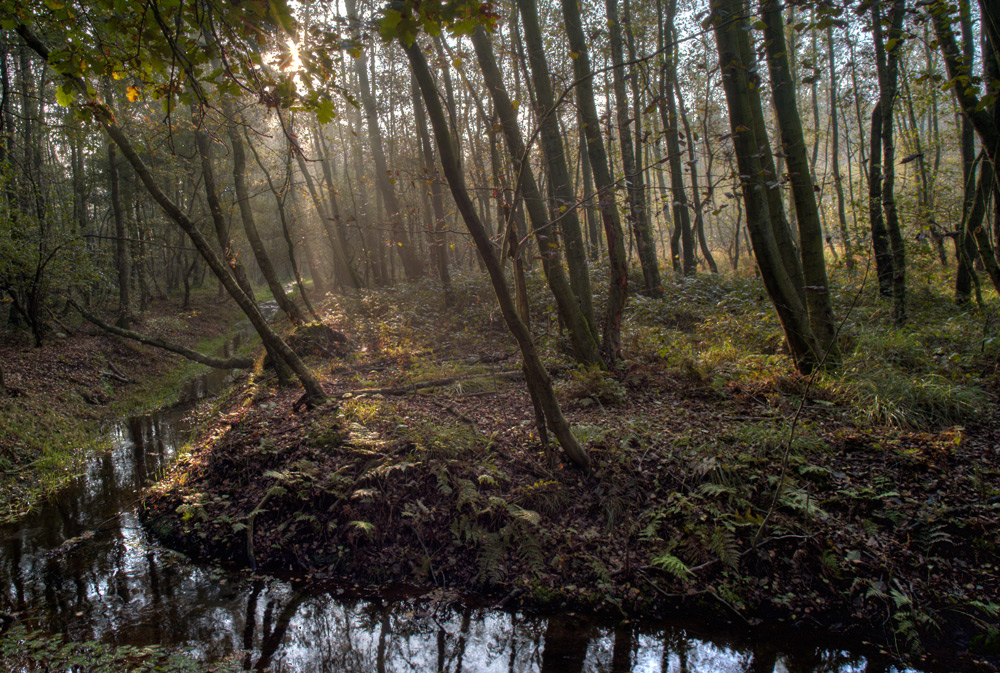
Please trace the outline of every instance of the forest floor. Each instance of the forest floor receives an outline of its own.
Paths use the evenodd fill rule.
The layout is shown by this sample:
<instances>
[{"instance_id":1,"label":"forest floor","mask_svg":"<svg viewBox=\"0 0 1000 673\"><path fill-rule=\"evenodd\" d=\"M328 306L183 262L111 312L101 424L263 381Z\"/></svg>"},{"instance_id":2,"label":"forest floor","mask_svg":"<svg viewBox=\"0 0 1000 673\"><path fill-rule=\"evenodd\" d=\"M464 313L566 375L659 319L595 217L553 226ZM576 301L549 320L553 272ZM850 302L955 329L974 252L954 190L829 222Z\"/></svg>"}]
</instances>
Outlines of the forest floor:
<instances>
[{"instance_id":1,"label":"forest floor","mask_svg":"<svg viewBox=\"0 0 1000 673\"><path fill-rule=\"evenodd\" d=\"M1 332L0 353L6 390L0 392L0 494L0 521L17 519L35 504L78 474L92 452L107 448L101 429L104 424L130 414L146 411L174 402L180 386L190 378L197 365L165 351L108 335L73 314L61 319L70 334L61 328L49 336L41 348L32 347L29 335L8 331ZM210 352L230 335L241 314L230 302L220 302L212 291L193 294L191 310L180 310L178 300L153 300L135 330Z\"/></svg>"},{"instance_id":2,"label":"forest floor","mask_svg":"<svg viewBox=\"0 0 1000 673\"><path fill-rule=\"evenodd\" d=\"M541 447L515 351L486 284L458 281L455 308L445 308L431 284L331 299L324 309L324 322L350 337L350 353L335 355L321 343L301 342L331 401L312 410L296 410L299 391L279 387L264 371L246 375L209 417L186 459L147 498L144 517L158 536L189 553L264 569L380 586L400 582L491 595L506 607L595 610L626 617L687 613L748 627L792 625L820 642L865 644L870 651L938 670L995 670L1000 660L1000 421L996 414L998 354L996 308L958 310L937 286L914 287L911 320L904 328L892 328L889 308L868 289L854 291L848 282L835 297L844 359L837 368L808 378L795 373L785 353L772 309L756 281L706 277L668 282L663 298L631 298L624 333L626 366L615 374L573 367L538 283L532 296L534 327L573 429L593 457L593 474L586 476Z\"/></svg>"}]
</instances>

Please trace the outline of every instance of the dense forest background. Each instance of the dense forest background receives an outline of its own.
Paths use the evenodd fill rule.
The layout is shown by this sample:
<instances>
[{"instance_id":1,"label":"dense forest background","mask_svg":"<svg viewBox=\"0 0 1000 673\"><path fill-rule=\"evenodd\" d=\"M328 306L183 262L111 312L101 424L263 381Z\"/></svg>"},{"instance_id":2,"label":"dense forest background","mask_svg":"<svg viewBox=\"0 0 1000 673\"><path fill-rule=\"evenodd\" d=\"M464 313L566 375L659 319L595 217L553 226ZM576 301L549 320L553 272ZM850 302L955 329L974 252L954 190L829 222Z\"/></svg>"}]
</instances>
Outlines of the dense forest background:
<instances>
[{"instance_id":1,"label":"dense forest background","mask_svg":"<svg viewBox=\"0 0 1000 673\"><path fill-rule=\"evenodd\" d=\"M250 297L265 283L283 311L296 323L316 314L305 293L345 292L434 277L447 305L455 273L489 273L506 322L523 352L530 389L559 442L583 465L586 461L567 432L526 324L525 275L541 268L578 362L612 369L622 360L621 323L627 295L658 296L667 277L720 272L758 274L778 314L789 353L801 373L836 365L840 357L827 267L855 281L871 272L898 325L908 318L908 292L930 260L952 269L956 302L982 301L981 273L999 285L995 189L997 69L996 26L988 5L942 3L677 3L578 5L419 3L362 6L333 4L96 3L5 6L0 143L4 205L0 244L1 320L28 330L37 346L77 302L93 308L116 304L117 327L130 328L153 298L203 285L211 272L249 316L272 354L303 382L309 397L323 397L315 378L263 320ZM641 281L627 282L630 267L641 271Z\"/></svg>"},{"instance_id":2,"label":"dense forest background","mask_svg":"<svg viewBox=\"0 0 1000 673\"><path fill-rule=\"evenodd\" d=\"M0 518L16 519L99 443L98 423L126 412L108 401L149 384L148 404L177 391L164 350L219 370L249 372L200 413L191 455L144 500L142 517L158 537L192 554L373 584L395 581L458 586L540 604L650 616L680 607L755 624L778 620L854 635L897 656L933 649L940 663L959 651L969 671L995 667L1000 429L994 414L1000 340L1000 185L994 175L1000 148L1000 31L997 3L962 1L582 0L319 2L180 0L0 0L0 490L7 496ZM244 316L261 340L264 351L211 352ZM45 469L54 481L25 487Z\"/></svg>"}]
</instances>

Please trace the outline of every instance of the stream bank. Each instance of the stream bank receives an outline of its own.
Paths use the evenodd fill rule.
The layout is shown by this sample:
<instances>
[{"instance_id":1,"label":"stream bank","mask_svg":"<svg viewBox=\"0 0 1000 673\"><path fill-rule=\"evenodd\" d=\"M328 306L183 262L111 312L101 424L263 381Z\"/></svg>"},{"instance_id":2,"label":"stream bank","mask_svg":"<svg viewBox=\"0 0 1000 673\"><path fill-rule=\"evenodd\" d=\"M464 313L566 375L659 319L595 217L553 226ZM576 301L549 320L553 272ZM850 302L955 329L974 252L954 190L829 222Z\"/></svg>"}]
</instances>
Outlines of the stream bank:
<instances>
[{"instance_id":1,"label":"stream bank","mask_svg":"<svg viewBox=\"0 0 1000 673\"><path fill-rule=\"evenodd\" d=\"M245 377L227 392L211 376L192 381L180 403L157 412L121 419L108 434L113 451L89 457L86 473L19 522L0 526L0 666L19 671L43 671L76 666L88 671L105 664L110 670L202 671L251 670L276 673L407 670L564 673L585 670L688 670L700 673L739 673L770 670L851 672L883 664L861 653L845 651L820 639L793 644L780 636L674 620L607 621L563 608L549 614L495 609L453 590L373 589L353 583L325 581L301 572L262 575L231 566L203 563L159 545L141 524L136 500L144 488L169 470L186 442L214 408L239 405L254 384ZM325 415L319 409L308 418L316 422ZM223 398L197 402L223 390Z\"/></svg>"},{"instance_id":2,"label":"stream bank","mask_svg":"<svg viewBox=\"0 0 1000 673\"><path fill-rule=\"evenodd\" d=\"M86 470L90 456L107 450L110 446L101 428L126 416L170 404L190 393L183 388L193 383L204 368L167 352L106 334L87 323L71 325L72 333L56 332L38 349L10 338L0 345L7 391L0 394L0 491L5 495L0 505L0 522L17 519ZM180 311L174 301L152 300L138 327L200 350L213 351L224 346L242 316L232 302L219 302L214 292L206 291L192 295L192 309Z\"/></svg>"}]
</instances>

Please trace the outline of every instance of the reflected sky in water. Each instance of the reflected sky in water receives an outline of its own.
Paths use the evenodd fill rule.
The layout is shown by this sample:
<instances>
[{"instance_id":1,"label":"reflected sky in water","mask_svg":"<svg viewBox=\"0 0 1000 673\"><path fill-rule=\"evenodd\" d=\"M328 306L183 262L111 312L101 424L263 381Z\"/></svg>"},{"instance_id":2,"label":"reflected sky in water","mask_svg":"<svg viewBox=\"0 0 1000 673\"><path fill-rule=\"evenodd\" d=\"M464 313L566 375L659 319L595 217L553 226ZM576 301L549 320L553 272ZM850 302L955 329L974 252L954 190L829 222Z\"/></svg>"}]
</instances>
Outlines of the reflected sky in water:
<instances>
[{"instance_id":1,"label":"reflected sky in water","mask_svg":"<svg viewBox=\"0 0 1000 673\"><path fill-rule=\"evenodd\" d=\"M285 672L510 672L581 673L585 672L700 673L890 673L899 671L848 653L809 648L789 650L786 642L755 641L722 633L707 635L679 627L637 622L613 628L574 614L540 617L490 610L441 608L432 598L351 596L340 587L310 587L276 578L262 579L197 563L156 545L139 524L135 504L141 487L155 480L174 459L178 443L189 431L184 405L164 412L129 419L110 430L115 450L93 459L86 474L59 496L15 526L0 527L0 611L16 613L30 625L77 640L97 639L117 644L182 646L202 660L216 660L239 652L246 669ZM189 398L216 393L226 383L224 374L215 374L191 384Z\"/></svg>"}]
</instances>

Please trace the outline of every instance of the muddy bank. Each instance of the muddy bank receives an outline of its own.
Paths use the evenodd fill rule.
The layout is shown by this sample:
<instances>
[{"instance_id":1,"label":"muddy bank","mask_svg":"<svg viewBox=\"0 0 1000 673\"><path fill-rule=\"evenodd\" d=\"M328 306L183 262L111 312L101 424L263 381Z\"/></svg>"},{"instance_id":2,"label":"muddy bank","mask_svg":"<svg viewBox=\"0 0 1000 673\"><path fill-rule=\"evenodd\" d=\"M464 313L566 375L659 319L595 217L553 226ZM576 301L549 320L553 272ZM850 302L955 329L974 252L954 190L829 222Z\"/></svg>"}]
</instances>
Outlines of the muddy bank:
<instances>
[{"instance_id":1,"label":"muddy bank","mask_svg":"<svg viewBox=\"0 0 1000 673\"><path fill-rule=\"evenodd\" d=\"M6 391L0 393L0 490L6 495L0 506L0 521L16 518L85 469L86 458L94 452L108 449L101 428L122 416L176 401L196 369L188 361L165 351L113 337L86 323L71 325L72 333L56 333L39 349L5 334L0 354L3 363ZM212 295L197 295L192 310L180 311L174 301L153 301L136 328L179 343L208 350L221 346L240 318L238 310L229 302L217 303Z\"/></svg>"},{"instance_id":2,"label":"muddy bank","mask_svg":"<svg viewBox=\"0 0 1000 673\"><path fill-rule=\"evenodd\" d=\"M399 582L489 594L505 606L596 611L621 617L656 617L681 612L750 629L789 626L921 665L956 670L995 670L997 659L998 518L996 474L979 469L1000 459L1000 434L993 425L917 432L855 428L824 404L807 409L786 457L781 438L794 407L778 405L763 414L746 395L721 399L703 384L678 380L673 372L646 368L617 382L627 402L566 400L569 418L591 451L596 468L591 478L557 463L551 466L531 433L531 410L519 382L487 375L401 397L355 395L314 410L293 412L297 392L247 382L182 465L147 498L142 519L167 543L195 555L273 571L291 571L373 585ZM333 395L401 375L406 360L320 364ZM743 420L762 416L750 429L762 436L753 441Z\"/></svg>"}]
</instances>

